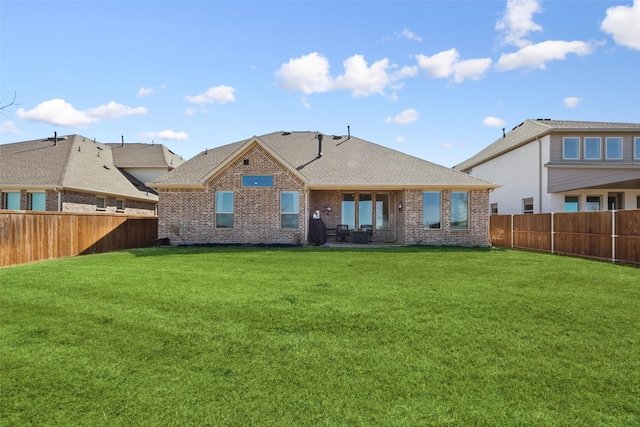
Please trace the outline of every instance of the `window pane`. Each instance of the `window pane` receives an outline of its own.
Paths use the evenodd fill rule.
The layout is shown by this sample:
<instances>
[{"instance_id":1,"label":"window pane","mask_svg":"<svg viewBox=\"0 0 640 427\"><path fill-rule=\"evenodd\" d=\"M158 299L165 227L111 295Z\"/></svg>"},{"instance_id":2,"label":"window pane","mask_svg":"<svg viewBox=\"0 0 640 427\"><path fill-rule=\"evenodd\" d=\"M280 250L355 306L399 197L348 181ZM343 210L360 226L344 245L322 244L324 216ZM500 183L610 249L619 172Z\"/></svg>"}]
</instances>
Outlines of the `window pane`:
<instances>
[{"instance_id":1,"label":"window pane","mask_svg":"<svg viewBox=\"0 0 640 427\"><path fill-rule=\"evenodd\" d=\"M281 227L288 229L297 229L299 226L299 192L281 192Z\"/></svg>"},{"instance_id":2,"label":"window pane","mask_svg":"<svg viewBox=\"0 0 640 427\"><path fill-rule=\"evenodd\" d=\"M233 228L234 218L233 211L234 213L234 193L227 191L218 191L215 196L216 200L216 228Z\"/></svg>"},{"instance_id":3,"label":"window pane","mask_svg":"<svg viewBox=\"0 0 640 427\"><path fill-rule=\"evenodd\" d=\"M218 191L220 192L216 192L216 213L234 213L234 193L232 192Z\"/></svg>"},{"instance_id":4,"label":"window pane","mask_svg":"<svg viewBox=\"0 0 640 427\"><path fill-rule=\"evenodd\" d=\"M441 229L441 192L423 192L423 227L426 229Z\"/></svg>"},{"instance_id":5,"label":"window pane","mask_svg":"<svg viewBox=\"0 0 640 427\"><path fill-rule=\"evenodd\" d=\"M347 224L351 228L355 228L355 195L352 193L344 193L341 208L341 224Z\"/></svg>"},{"instance_id":6,"label":"window pane","mask_svg":"<svg viewBox=\"0 0 640 427\"><path fill-rule=\"evenodd\" d=\"M219 228L233 228L233 214L216 214L216 227Z\"/></svg>"},{"instance_id":7,"label":"window pane","mask_svg":"<svg viewBox=\"0 0 640 427\"><path fill-rule=\"evenodd\" d=\"M273 176L242 176L242 187L273 187Z\"/></svg>"},{"instance_id":8,"label":"window pane","mask_svg":"<svg viewBox=\"0 0 640 427\"><path fill-rule=\"evenodd\" d=\"M45 193L32 193L30 194L31 200L31 210L36 211L44 211L46 210L45 197Z\"/></svg>"},{"instance_id":9,"label":"window pane","mask_svg":"<svg viewBox=\"0 0 640 427\"><path fill-rule=\"evenodd\" d=\"M451 192L451 229L468 229L468 193L464 192Z\"/></svg>"},{"instance_id":10,"label":"window pane","mask_svg":"<svg viewBox=\"0 0 640 427\"><path fill-rule=\"evenodd\" d=\"M606 159L622 159L622 138L618 137L613 138L606 138Z\"/></svg>"},{"instance_id":11,"label":"window pane","mask_svg":"<svg viewBox=\"0 0 640 427\"><path fill-rule=\"evenodd\" d=\"M20 205L21 193L19 192L9 192L11 193L6 193L6 209L11 210L20 210Z\"/></svg>"},{"instance_id":12,"label":"window pane","mask_svg":"<svg viewBox=\"0 0 640 427\"><path fill-rule=\"evenodd\" d=\"M372 225L373 210L372 198L372 194L368 193L359 193L358 212L358 226L361 227L364 225Z\"/></svg>"},{"instance_id":13,"label":"window pane","mask_svg":"<svg viewBox=\"0 0 640 427\"><path fill-rule=\"evenodd\" d=\"M635 139L634 137L634 159L636 160L640 160L640 137L636 137Z\"/></svg>"},{"instance_id":14,"label":"window pane","mask_svg":"<svg viewBox=\"0 0 640 427\"><path fill-rule=\"evenodd\" d=\"M533 198L527 198L523 199L523 213L528 214L533 214L534 207L534 203Z\"/></svg>"},{"instance_id":15,"label":"window pane","mask_svg":"<svg viewBox=\"0 0 640 427\"><path fill-rule=\"evenodd\" d=\"M376 194L376 225L375 223L376 230L389 230L389 194Z\"/></svg>"},{"instance_id":16,"label":"window pane","mask_svg":"<svg viewBox=\"0 0 640 427\"><path fill-rule=\"evenodd\" d=\"M299 192L281 192L281 213L299 213Z\"/></svg>"},{"instance_id":17,"label":"window pane","mask_svg":"<svg viewBox=\"0 0 640 427\"><path fill-rule=\"evenodd\" d=\"M589 211L599 211L601 207L601 198L598 196L587 196L586 203L586 210Z\"/></svg>"},{"instance_id":18,"label":"window pane","mask_svg":"<svg viewBox=\"0 0 640 427\"><path fill-rule=\"evenodd\" d=\"M579 210L579 197L577 196L565 196L565 212L578 212Z\"/></svg>"},{"instance_id":19,"label":"window pane","mask_svg":"<svg viewBox=\"0 0 640 427\"><path fill-rule=\"evenodd\" d=\"M106 199L102 197L98 197L96 200L96 207L101 210L106 209Z\"/></svg>"},{"instance_id":20,"label":"window pane","mask_svg":"<svg viewBox=\"0 0 640 427\"><path fill-rule=\"evenodd\" d=\"M601 142L600 138L592 137L586 137L585 140L585 159L601 159Z\"/></svg>"},{"instance_id":21,"label":"window pane","mask_svg":"<svg viewBox=\"0 0 640 427\"><path fill-rule=\"evenodd\" d=\"M579 159L580 155L579 150L579 145L580 139L575 137L569 138L563 138L563 159Z\"/></svg>"}]
</instances>

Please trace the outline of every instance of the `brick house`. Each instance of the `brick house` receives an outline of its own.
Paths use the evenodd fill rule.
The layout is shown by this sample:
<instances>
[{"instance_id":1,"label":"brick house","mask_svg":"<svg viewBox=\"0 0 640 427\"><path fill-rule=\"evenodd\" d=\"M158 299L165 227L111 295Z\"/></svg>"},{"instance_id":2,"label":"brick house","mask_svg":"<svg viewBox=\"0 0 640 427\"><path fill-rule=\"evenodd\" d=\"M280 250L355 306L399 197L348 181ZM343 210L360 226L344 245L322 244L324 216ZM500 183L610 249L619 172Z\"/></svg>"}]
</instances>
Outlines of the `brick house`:
<instances>
[{"instance_id":1,"label":"brick house","mask_svg":"<svg viewBox=\"0 0 640 427\"><path fill-rule=\"evenodd\" d=\"M56 136L49 138L0 145L0 209L72 212L96 212L134 214L156 214L158 196L155 190L146 186L143 181L150 177L157 178L184 161L161 145L139 144L118 144L114 147L78 135Z\"/></svg>"},{"instance_id":2,"label":"brick house","mask_svg":"<svg viewBox=\"0 0 640 427\"><path fill-rule=\"evenodd\" d=\"M206 150L148 185L157 189L159 194L159 238L169 238L172 244L215 243L248 243L294 244L307 241L308 229L313 212L319 211L328 230L335 230L338 224L347 224L352 232L365 228L371 229L371 242L393 242L398 244L489 246L489 191L499 186L352 136L328 136L313 132L275 132Z\"/></svg>"}]
</instances>

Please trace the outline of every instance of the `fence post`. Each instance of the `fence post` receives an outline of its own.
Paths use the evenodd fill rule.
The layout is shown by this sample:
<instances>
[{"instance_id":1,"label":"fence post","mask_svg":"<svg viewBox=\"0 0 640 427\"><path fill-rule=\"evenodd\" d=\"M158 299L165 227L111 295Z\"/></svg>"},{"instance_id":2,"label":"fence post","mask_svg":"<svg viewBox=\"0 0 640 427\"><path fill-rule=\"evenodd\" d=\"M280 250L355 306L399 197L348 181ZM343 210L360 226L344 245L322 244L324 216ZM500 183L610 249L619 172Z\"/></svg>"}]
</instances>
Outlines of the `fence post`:
<instances>
[{"instance_id":1,"label":"fence post","mask_svg":"<svg viewBox=\"0 0 640 427\"><path fill-rule=\"evenodd\" d=\"M615 263L616 261L616 232L615 228L616 216L616 211L612 209L611 213L612 215L612 262Z\"/></svg>"},{"instance_id":2,"label":"fence post","mask_svg":"<svg viewBox=\"0 0 640 427\"><path fill-rule=\"evenodd\" d=\"M511 223L510 227L511 231L511 247L513 250L514 246L514 214L511 214Z\"/></svg>"},{"instance_id":3,"label":"fence post","mask_svg":"<svg viewBox=\"0 0 640 427\"><path fill-rule=\"evenodd\" d=\"M554 227L554 212L551 212L551 254L554 254L554 241L555 239L554 234L555 234Z\"/></svg>"}]
</instances>

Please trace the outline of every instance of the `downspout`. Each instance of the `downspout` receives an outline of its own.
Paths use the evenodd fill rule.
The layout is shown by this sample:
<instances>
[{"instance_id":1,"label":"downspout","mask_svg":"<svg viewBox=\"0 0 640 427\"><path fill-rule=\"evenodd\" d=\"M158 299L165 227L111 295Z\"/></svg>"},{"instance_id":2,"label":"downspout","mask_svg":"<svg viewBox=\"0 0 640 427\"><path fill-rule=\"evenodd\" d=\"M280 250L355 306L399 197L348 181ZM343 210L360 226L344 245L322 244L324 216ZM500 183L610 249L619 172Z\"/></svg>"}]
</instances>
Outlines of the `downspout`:
<instances>
[{"instance_id":1,"label":"downspout","mask_svg":"<svg viewBox=\"0 0 640 427\"><path fill-rule=\"evenodd\" d=\"M58 212L62 212L62 200L60 191L56 188L58 187L54 187L53 189L57 194L58 203L56 204L58 205L57 210Z\"/></svg>"},{"instance_id":2,"label":"downspout","mask_svg":"<svg viewBox=\"0 0 640 427\"><path fill-rule=\"evenodd\" d=\"M304 236L304 240L299 243L303 244L307 242L308 242L309 214L309 192L308 188L305 188L305 210L304 208L305 214L303 215L304 219L304 230L303 234Z\"/></svg>"},{"instance_id":3,"label":"downspout","mask_svg":"<svg viewBox=\"0 0 640 427\"><path fill-rule=\"evenodd\" d=\"M538 176L539 186L538 203L539 207L538 209L538 213L542 213L542 180L543 172L542 170L544 166L543 167L542 160L542 141L541 143L539 136L535 139L538 141L539 155L539 178Z\"/></svg>"}]
</instances>

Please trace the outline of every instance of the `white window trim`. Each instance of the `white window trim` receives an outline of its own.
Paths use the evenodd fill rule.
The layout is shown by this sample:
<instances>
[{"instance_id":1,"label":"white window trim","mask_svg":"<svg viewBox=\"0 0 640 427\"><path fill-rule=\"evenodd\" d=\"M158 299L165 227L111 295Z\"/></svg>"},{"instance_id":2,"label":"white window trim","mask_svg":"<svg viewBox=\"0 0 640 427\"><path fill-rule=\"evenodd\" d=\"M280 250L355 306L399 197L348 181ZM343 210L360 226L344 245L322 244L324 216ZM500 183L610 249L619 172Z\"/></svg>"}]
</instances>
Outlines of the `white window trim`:
<instances>
[{"instance_id":1,"label":"white window trim","mask_svg":"<svg viewBox=\"0 0 640 427\"><path fill-rule=\"evenodd\" d=\"M639 159L640 161L640 137L634 137L633 141L634 143L634 155L633 159L638 161Z\"/></svg>"},{"instance_id":2,"label":"white window trim","mask_svg":"<svg viewBox=\"0 0 640 427\"><path fill-rule=\"evenodd\" d=\"M589 207L589 199L592 198L598 198L599 208L597 211L601 211L603 206L602 201L603 199L601 195L595 195L591 194L593 195L587 195L585 198L585 211L596 212L596 210L590 210Z\"/></svg>"},{"instance_id":3,"label":"white window trim","mask_svg":"<svg viewBox=\"0 0 640 427\"><path fill-rule=\"evenodd\" d=\"M300 228L299 214L300 212L299 206L300 200L300 191L281 191L280 194L280 229L285 230L295 230ZM293 194L293 193L297 194L298 199L298 203L294 207L295 211L287 212L283 211L282 204L282 195L285 194ZM282 215L294 215L298 216L298 227L294 228L284 228L282 222Z\"/></svg>"},{"instance_id":4,"label":"white window trim","mask_svg":"<svg viewBox=\"0 0 640 427\"><path fill-rule=\"evenodd\" d=\"M562 159L565 160L580 160L581 158L581 138L579 137L572 136L570 137L563 137L562 146ZM577 157L566 157L565 142L570 139L576 139L578 140L577 149Z\"/></svg>"},{"instance_id":5,"label":"white window trim","mask_svg":"<svg viewBox=\"0 0 640 427\"><path fill-rule=\"evenodd\" d=\"M107 209L107 198L103 196L96 196L96 210L99 211L106 211ZM98 206L98 200L100 199L104 200L104 206L102 207Z\"/></svg>"},{"instance_id":6,"label":"white window trim","mask_svg":"<svg viewBox=\"0 0 640 427\"><path fill-rule=\"evenodd\" d=\"M533 214L534 212L534 199L533 197L529 197L527 198L523 198L522 201L523 214ZM526 207L528 205L532 206L530 210L527 210Z\"/></svg>"},{"instance_id":7,"label":"white window trim","mask_svg":"<svg viewBox=\"0 0 640 427\"><path fill-rule=\"evenodd\" d=\"M230 230L234 229L235 223L235 192L227 190L218 190L220 191L215 191L214 195L215 205L215 213L214 211L215 219L215 228L218 230ZM220 210L217 201L217 193L229 193L233 194L233 211L229 212ZM233 215L233 221L231 227L218 227L217 214L229 214Z\"/></svg>"},{"instance_id":8,"label":"white window trim","mask_svg":"<svg viewBox=\"0 0 640 427\"><path fill-rule=\"evenodd\" d=\"M116 212L123 213L121 212L125 212L125 200L123 199L116 199ZM122 207L120 210L118 207L118 203L120 202L122 203Z\"/></svg>"},{"instance_id":9,"label":"white window trim","mask_svg":"<svg viewBox=\"0 0 640 427\"><path fill-rule=\"evenodd\" d=\"M451 230L455 232L456 231L469 231L471 227L471 219L470 215L471 211L471 193L468 191L451 191L450 196L449 204L450 212L449 225ZM467 206L467 212L466 218L467 226L463 228L461 227L453 227L453 214L452 210L453 206L453 194L455 193L466 194Z\"/></svg>"},{"instance_id":10,"label":"white window trim","mask_svg":"<svg viewBox=\"0 0 640 427\"><path fill-rule=\"evenodd\" d=\"M422 214L422 226L423 230L434 231L442 230L443 226L443 211L442 206L443 208L443 202L442 204L443 198L442 191L423 191L422 197L423 201L422 208L423 209ZM440 226L436 228L425 227L424 220L424 195L427 193L439 194L439 208L440 212L439 219Z\"/></svg>"}]
</instances>

